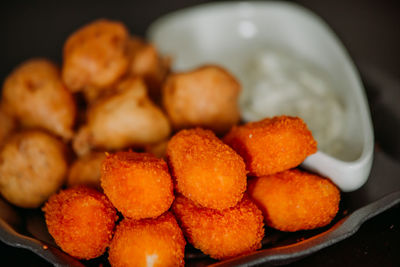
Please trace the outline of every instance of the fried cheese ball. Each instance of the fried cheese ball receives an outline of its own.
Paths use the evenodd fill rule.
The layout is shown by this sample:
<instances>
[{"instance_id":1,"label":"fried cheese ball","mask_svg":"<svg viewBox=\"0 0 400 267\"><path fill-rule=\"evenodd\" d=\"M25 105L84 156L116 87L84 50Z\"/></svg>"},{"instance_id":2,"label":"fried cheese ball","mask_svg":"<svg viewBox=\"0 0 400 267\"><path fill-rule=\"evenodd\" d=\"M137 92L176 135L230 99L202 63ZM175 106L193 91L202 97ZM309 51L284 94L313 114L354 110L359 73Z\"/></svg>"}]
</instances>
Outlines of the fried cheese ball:
<instances>
[{"instance_id":1,"label":"fried cheese ball","mask_svg":"<svg viewBox=\"0 0 400 267\"><path fill-rule=\"evenodd\" d=\"M114 94L101 99L89 107L88 112L87 124L83 126L75 137L73 145L75 152L79 155L87 154L92 148L101 148L108 151L113 150L117 150L132 146L139 147L160 142L168 137L170 133L170 127L168 119L161 110L148 98L145 85L141 79L134 78L130 78L119 84L118 91Z\"/></svg>"},{"instance_id":2,"label":"fried cheese ball","mask_svg":"<svg viewBox=\"0 0 400 267\"><path fill-rule=\"evenodd\" d=\"M31 59L18 66L6 79L3 88L3 98L2 100L4 107L8 113L18 119L24 126L31 127L39 127L44 129L65 139L70 139L73 134L72 127L73 129L76 113L76 105L73 97L67 88L63 85L59 71L56 65L45 59Z\"/></svg>"},{"instance_id":3,"label":"fried cheese ball","mask_svg":"<svg viewBox=\"0 0 400 267\"><path fill-rule=\"evenodd\" d=\"M153 45L144 41L136 37L131 37L128 42L128 52L130 59L128 74L130 75L142 77L146 83L149 89L149 94L153 99L157 99L160 97L161 87L169 71L170 63L168 59L161 56Z\"/></svg>"},{"instance_id":4,"label":"fried cheese ball","mask_svg":"<svg viewBox=\"0 0 400 267\"><path fill-rule=\"evenodd\" d=\"M95 88L99 90L109 87L125 74L127 70L129 61L128 56L127 45L129 34L125 26L119 22L104 19L100 19L84 26L69 36L64 46L63 55L63 65L62 74L63 80L69 89L74 92L83 90L87 86Z\"/></svg>"},{"instance_id":5,"label":"fried cheese ball","mask_svg":"<svg viewBox=\"0 0 400 267\"><path fill-rule=\"evenodd\" d=\"M72 256L82 259L90 259L95 258L103 254L110 243L113 233L115 222L118 217L114 208L105 195L92 188L78 186L64 190L50 197L43 209L48 230L58 246L64 251Z\"/></svg>"},{"instance_id":6,"label":"fried cheese ball","mask_svg":"<svg viewBox=\"0 0 400 267\"><path fill-rule=\"evenodd\" d=\"M101 165L106 156L105 152L93 152L77 159L71 166L69 170L67 181L67 186L72 187L78 185L83 185L95 188L101 190L100 182L101 172Z\"/></svg>"},{"instance_id":7,"label":"fried cheese ball","mask_svg":"<svg viewBox=\"0 0 400 267\"><path fill-rule=\"evenodd\" d=\"M175 179L176 185L176 190L196 203L205 207L221 210L234 206L242 199L247 183L246 173L244 161L238 154L216 137L212 131L199 128L183 130L172 137L167 145L167 158L172 175Z\"/></svg>"},{"instance_id":8,"label":"fried cheese ball","mask_svg":"<svg viewBox=\"0 0 400 267\"><path fill-rule=\"evenodd\" d=\"M257 122L252 122L238 126L234 126L224 138L224 142L233 148L237 153L243 157L250 175L257 176L269 175L295 167L301 164L307 156L317 151L317 144L303 120L297 117L279 116L277 117L267 118Z\"/></svg>"},{"instance_id":9,"label":"fried cheese ball","mask_svg":"<svg viewBox=\"0 0 400 267\"><path fill-rule=\"evenodd\" d=\"M292 232L300 230L308 230L324 226L330 223L338 211L340 199L340 193L337 187L329 180L320 176L295 169L292 169L272 175L250 179L248 191L254 201L263 212L266 224L278 230Z\"/></svg>"},{"instance_id":10,"label":"fried cheese ball","mask_svg":"<svg viewBox=\"0 0 400 267\"><path fill-rule=\"evenodd\" d=\"M173 215L168 212L155 219L149 219L135 220L125 219L118 225L110 246L109 255L109 261L112 267L144 266L163 267L167 267L184 266L184 251L186 243L181 230L178 225Z\"/></svg>"},{"instance_id":11,"label":"fried cheese ball","mask_svg":"<svg viewBox=\"0 0 400 267\"><path fill-rule=\"evenodd\" d=\"M188 128L197 126L210 129L214 131L218 134L223 134L239 121L240 116L238 106L238 97L241 89L240 85L237 81L229 72L222 68L217 66L204 66L189 72L172 74L167 79L162 89L163 99L163 104L174 128L177 129Z\"/></svg>"},{"instance_id":12,"label":"fried cheese ball","mask_svg":"<svg viewBox=\"0 0 400 267\"><path fill-rule=\"evenodd\" d=\"M182 196L177 196L173 206L173 211L189 243L211 257L217 259L226 259L245 254L261 248L261 242L264 236L264 226L262 213L252 201L246 195L236 206L220 211L206 208L198 206L192 201Z\"/></svg>"},{"instance_id":13,"label":"fried cheese ball","mask_svg":"<svg viewBox=\"0 0 400 267\"><path fill-rule=\"evenodd\" d=\"M62 142L46 133L38 131L28 131L15 134L9 138L0 151L0 192L6 200L17 206L25 208L37 208L61 187L64 182L67 171L67 162L65 156L66 147Z\"/></svg>"},{"instance_id":14,"label":"fried cheese ball","mask_svg":"<svg viewBox=\"0 0 400 267\"><path fill-rule=\"evenodd\" d=\"M108 156L103 162L101 172L101 185L106 195L117 209L126 217L137 220L137 219L157 217L169 209L174 199L172 180L168 170L168 167L165 161L147 153L125 152L118 152Z\"/></svg>"},{"instance_id":15,"label":"fried cheese ball","mask_svg":"<svg viewBox=\"0 0 400 267\"><path fill-rule=\"evenodd\" d=\"M7 137L13 132L16 127L16 123L15 119L5 112L1 105L0 108L0 126L1 124L0 131L0 146L4 143Z\"/></svg>"}]
</instances>

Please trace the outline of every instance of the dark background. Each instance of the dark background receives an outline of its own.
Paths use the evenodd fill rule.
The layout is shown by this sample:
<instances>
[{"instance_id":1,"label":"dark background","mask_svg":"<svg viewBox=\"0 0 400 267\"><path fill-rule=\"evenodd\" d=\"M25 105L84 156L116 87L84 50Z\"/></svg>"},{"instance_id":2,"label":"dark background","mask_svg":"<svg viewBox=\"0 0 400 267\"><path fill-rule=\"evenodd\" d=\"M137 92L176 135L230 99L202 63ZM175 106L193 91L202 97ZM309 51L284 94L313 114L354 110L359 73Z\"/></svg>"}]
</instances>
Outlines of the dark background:
<instances>
[{"instance_id":1,"label":"dark background","mask_svg":"<svg viewBox=\"0 0 400 267\"><path fill-rule=\"evenodd\" d=\"M33 57L44 56L60 62L63 44L69 34L84 24L98 18L103 17L123 21L128 27L132 34L144 35L147 28L157 17L177 9L212 1L189 0L123 1L15 1L1 4L0 29L1 34L0 51L1 55L0 74L0 80L3 81L6 76L16 65L29 58ZM372 65L384 71L393 76L400 77L400 10L398 1L394 0L379 1L373 0L351 0L347 1L323 0L300 0L296 2L312 10L324 19L332 28L342 41L357 65Z\"/></svg>"},{"instance_id":2,"label":"dark background","mask_svg":"<svg viewBox=\"0 0 400 267\"><path fill-rule=\"evenodd\" d=\"M119 20L125 23L133 34L144 36L146 29L157 17L177 9L211 1L190 0L126 1L100 1L18 1L0 4L0 31L1 35L0 46L0 82L3 83L4 79L13 68L23 61L32 57L46 57L60 63L63 43L69 34L84 24L101 17ZM394 86L398 86L400 78L400 7L396 0L379 1L369 0L363 1L301 0L296 2L312 10L324 19L342 41L364 77L372 70L376 70L390 80ZM365 223L357 233L348 239L314 254L294 264L296 266L400 266L400 205L391 209ZM47 263L28 251L11 248L0 243L1 266L46 266Z\"/></svg>"}]
</instances>

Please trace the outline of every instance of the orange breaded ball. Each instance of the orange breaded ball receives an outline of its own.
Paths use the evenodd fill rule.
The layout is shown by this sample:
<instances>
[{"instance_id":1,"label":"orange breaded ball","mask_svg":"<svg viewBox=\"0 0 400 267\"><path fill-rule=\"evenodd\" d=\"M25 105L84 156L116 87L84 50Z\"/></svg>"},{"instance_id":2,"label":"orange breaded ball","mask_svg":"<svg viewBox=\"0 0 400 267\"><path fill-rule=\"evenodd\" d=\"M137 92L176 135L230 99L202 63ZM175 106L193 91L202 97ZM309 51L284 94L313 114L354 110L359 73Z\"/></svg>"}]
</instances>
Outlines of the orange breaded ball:
<instances>
[{"instance_id":1,"label":"orange breaded ball","mask_svg":"<svg viewBox=\"0 0 400 267\"><path fill-rule=\"evenodd\" d=\"M230 146L239 154L243 157L250 175L255 176L260 176L269 175L295 167L301 164L307 156L317 151L317 144L308 128L302 119L296 117L278 116L279 117L267 118L257 122L253 122L238 126L233 127L229 133L223 138L224 142Z\"/></svg>"},{"instance_id":2,"label":"orange breaded ball","mask_svg":"<svg viewBox=\"0 0 400 267\"><path fill-rule=\"evenodd\" d=\"M109 155L103 162L101 173L101 185L105 193L116 208L126 217L137 220L137 219L157 217L169 209L174 199L172 178L169 173L167 164L164 160L156 158L154 155L146 153L126 152L119 152Z\"/></svg>"},{"instance_id":3,"label":"orange breaded ball","mask_svg":"<svg viewBox=\"0 0 400 267\"><path fill-rule=\"evenodd\" d=\"M235 205L242 199L247 183L246 173L244 161L238 154L216 137L213 131L197 128L195 129L183 130L172 137L167 145L167 157L173 177L175 178L177 191L202 206L219 210L231 207Z\"/></svg>"},{"instance_id":4,"label":"orange breaded ball","mask_svg":"<svg viewBox=\"0 0 400 267\"><path fill-rule=\"evenodd\" d=\"M340 199L340 193L337 187L329 180L320 176L295 169L268 176L265 176L249 180L249 186L248 190L249 194L258 206L263 212L267 225L278 230L292 232L300 230L308 230L324 226L330 223L338 211Z\"/></svg>"},{"instance_id":5,"label":"orange breaded ball","mask_svg":"<svg viewBox=\"0 0 400 267\"><path fill-rule=\"evenodd\" d=\"M210 129L219 134L224 134L234 125L239 122L240 116L238 105L238 99L241 88L237 80L226 70L218 66L213 66L204 66L188 72L172 74L168 77L163 86L162 92L163 104L174 128L178 130L184 128L189 128L197 126Z\"/></svg>"},{"instance_id":6,"label":"orange breaded ball","mask_svg":"<svg viewBox=\"0 0 400 267\"><path fill-rule=\"evenodd\" d=\"M92 188L84 187L74 187L60 192L49 199L43 208L44 213L48 230L54 239L57 245L64 251L71 255L80 259L90 259L95 258L103 254L110 243L117 218L116 211L105 195Z\"/></svg>"},{"instance_id":7,"label":"orange breaded ball","mask_svg":"<svg viewBox=\"0 0 400 267\"><path fill-rule=\"evenodd\" d=\"M83 90L85 87L98 88L95 90L100 90L109 87L125 74L127 70L129 62L127 47L129 38L129 33L125 26L119 22L101 19L86 25L75 32L70 36L65 43L63 51L63 63L62 76L64 82L70 90L74 92Z\"/></svg>"},{"instance_id":8,"label":"orange breaded ball","mask_svg":"<svg viewBox=\"0 0 400 267\"><path fill-rule=\"evenodd\" d=\"M112 267L142 266L163 267L184 266L184 251L186 243L181 230L178 225L173 215L169 211L156 219L149 219L135 220L125 219L118 225L110 246L109 255L109 261Z\"/></svg>"},{"instance_id":9,"label":"orange breaded ball","mask_svg":"<svg viewBox=\"0 0 400 267\"><path fill-rule=\"evenodd\" d=\"M264 226L262 213L252 201L246 195L236 206L221 211L200 207L190 200L182 196L177 196L173 206L173 210L189 243L211 257L217 259L226 259L245 254L261 248L261 242L264 236Z\"/></svg>"}]
</instances>

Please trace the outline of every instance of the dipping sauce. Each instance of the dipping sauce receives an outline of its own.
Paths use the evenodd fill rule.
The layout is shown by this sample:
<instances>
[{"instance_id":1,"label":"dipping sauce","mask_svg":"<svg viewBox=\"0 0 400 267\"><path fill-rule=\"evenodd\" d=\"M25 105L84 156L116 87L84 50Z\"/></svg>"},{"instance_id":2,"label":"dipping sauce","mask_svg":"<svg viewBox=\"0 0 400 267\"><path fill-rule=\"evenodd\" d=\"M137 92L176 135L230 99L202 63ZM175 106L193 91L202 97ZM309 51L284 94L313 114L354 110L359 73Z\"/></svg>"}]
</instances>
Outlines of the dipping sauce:
<instances>
[{"instance_id":1,"label":"dipping sauce","mask_svg":"<svg viewBox=\"0 0 400 267\"><path fill-rule=\"evenodd\" d=\"M301 117L307 124L318 144L318 149L331 155L336 155L341 149L343 144L340 138L344 128L345 118L345 111L344 107L340 102L328 77L318 66L280 50L270 49L259 52L256 56L250 58L248 63L240 76L243 87L243 94L241 100L241 110L244 121L253 121L260 120L267 116L286 115Z\"/></svg>"}]
</instances>

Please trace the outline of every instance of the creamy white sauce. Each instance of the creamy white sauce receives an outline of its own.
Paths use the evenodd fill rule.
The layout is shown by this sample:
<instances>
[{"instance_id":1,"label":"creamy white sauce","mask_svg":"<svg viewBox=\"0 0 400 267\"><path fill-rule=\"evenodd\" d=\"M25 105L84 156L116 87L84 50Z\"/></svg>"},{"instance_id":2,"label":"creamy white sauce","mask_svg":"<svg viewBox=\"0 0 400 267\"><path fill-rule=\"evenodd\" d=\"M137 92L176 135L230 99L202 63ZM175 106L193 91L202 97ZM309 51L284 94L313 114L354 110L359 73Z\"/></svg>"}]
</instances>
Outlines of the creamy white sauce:
<instances>
[{"instance_id":1,"label":"creamy white sauce","mask_svg":"<svg viewBox=\"0 0 400 267\"><path fill-rule=\"evenodd\" d=\"M307 124L318 144L318 149L323 151L329 154L334 155L340 151L343 145L340 138L344 127L345 111L343 106L336 95L332 84L327 75L319 68L311 63L285 52L274 49L268 49L251 58L239 75L244 90L241 99L241 107L242 115L245 121L254 121L278 115L288 115L301 117Z\"/></svg>"}]
</instances>

